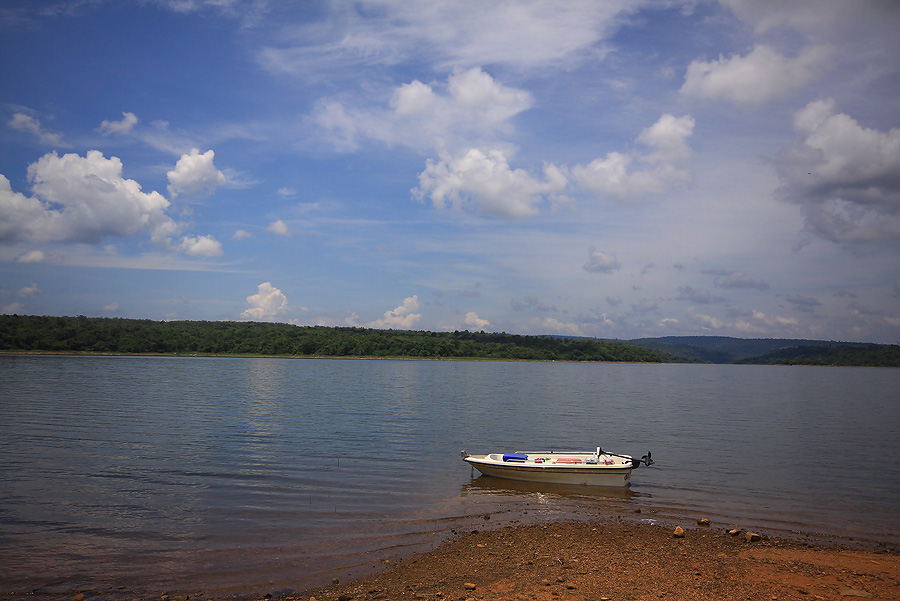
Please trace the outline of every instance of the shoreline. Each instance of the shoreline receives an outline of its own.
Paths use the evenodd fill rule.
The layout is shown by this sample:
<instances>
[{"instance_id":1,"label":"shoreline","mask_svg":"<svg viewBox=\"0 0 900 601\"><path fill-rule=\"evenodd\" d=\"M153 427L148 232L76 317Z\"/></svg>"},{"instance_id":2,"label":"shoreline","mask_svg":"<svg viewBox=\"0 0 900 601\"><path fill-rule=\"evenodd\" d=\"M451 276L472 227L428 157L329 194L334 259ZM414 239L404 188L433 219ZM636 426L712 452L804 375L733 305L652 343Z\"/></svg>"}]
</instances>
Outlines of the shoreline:
<instances>
[{"instance_id":1,"label":"shoreline","mask_svg":"<svg viewBox=\"0 0 900 601\"><path fill-rule=\"evenodd\" d=\"M431 550L402 559L373 574L301 592L274 591L267 594L284 601L437 601L494 599L504 601L610 601L646 599L708 600L755 599L836 599L841 598L900 599L900 552L895 549L862 550L835 544L821 544L757 535L744 530L703 525L684 529L681 537L669 526L609 518L585 521L568 519L546 523L504 525L500 528L462 532ZM261 599L266 593L251 596L207 597L211 599Z\"/></svg>"},{"instance_id":2,"label":"shoreline","mask_svg":"<svg viewBox=\"0 0 900 601\"><path fill-rule=\"evenodd\" d=\"M333 584L297 591L271 581L269 590L256 586L183 590L125 590L120 588L18 592L0 591L0 599L44 599L48 601L190 600L237 601L272 599L287 601L608 601L651 599L703 600L760 599L900 599L900 550L893 548L862 549L845 544L814 542L763 535L750 536L746 530L696 520L677 537L675 527L619 516L584 518L522 523L518 519L494 526L461 528L429 550L354 568L357 575L334 579Z\"/></svg>"}]
</instances>

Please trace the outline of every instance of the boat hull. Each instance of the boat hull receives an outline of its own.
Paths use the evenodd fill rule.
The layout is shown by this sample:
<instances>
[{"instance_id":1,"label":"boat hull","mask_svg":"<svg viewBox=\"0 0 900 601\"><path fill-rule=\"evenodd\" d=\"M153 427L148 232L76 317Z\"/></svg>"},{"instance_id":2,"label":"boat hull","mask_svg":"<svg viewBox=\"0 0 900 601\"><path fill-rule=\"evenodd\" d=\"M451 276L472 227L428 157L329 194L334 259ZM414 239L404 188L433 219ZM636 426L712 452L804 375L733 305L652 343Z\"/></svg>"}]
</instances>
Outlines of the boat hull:
<instances>
[{"instance_id":1,"label":"boat hull","mask_svg":"<svg viewBox=\"0 0 900 601\"><path fill-rule=\"evenodd\" d=\"M586 457L569 454L558 456L545 453L538 456L536 461L532 458L522 460L504 461L502 455L468 456L462 458L484 475L520 481L560 484L617 487L625 487L630 485L630 476L635 464L629 459L607 460L608 464L586 464Z\"/></svg>"}]
</instances>

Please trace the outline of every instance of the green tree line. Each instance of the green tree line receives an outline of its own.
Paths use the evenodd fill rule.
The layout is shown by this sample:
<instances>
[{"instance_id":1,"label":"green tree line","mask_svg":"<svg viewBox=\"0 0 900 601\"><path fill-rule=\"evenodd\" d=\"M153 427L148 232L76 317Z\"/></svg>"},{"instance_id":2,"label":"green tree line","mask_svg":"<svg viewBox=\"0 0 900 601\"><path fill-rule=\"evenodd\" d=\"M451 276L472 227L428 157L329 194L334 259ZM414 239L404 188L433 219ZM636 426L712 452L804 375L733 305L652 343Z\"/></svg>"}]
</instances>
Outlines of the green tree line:
<instances>
[{"instance_id":1,"label":"green tree line","mask_svg":"<svg viewBox=\"0 0 900 601\"><path fill-rule=\"evenodd\" d=\"M585 338L570 338L462 331L440 332L371 329L347 327L299 326L281 323L210 321L164 321L106 318L0 315L0 351L90 353L244 355L357 357L462 358L520 360L659 362L659 356L653 351L617 342Z\"/></svg>"}]
</instances>

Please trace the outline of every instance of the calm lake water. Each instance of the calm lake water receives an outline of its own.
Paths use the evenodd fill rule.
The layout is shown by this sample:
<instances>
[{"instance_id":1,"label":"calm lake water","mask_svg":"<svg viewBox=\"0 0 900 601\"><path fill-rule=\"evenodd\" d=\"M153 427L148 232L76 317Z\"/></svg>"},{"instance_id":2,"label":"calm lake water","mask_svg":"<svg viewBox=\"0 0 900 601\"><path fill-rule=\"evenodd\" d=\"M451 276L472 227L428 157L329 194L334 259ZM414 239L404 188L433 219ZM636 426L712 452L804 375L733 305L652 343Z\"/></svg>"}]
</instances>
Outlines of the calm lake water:
<instances>
[{"instance_id":1,"label":"calm lake water","mask_svg":"<svg viewBox=\"0 0 900 601\"><path fill-rule=\"evenodd\" d=\"M379 562L429 548L456 531L490 527L504 522L617 515L667 524L709 517L717 527L742 526L773 534L864 539L896 547L900 542L900 370L813 367L189 358L0 356L0 589L4 592L63 593L78 589L214 591L262 591L297 590L368 571ZM635 471L628 491L532 485L474 476L458 452L592 449L597 446L639 456L652 449L656 465Z\"/></svg>"}]
</instances>

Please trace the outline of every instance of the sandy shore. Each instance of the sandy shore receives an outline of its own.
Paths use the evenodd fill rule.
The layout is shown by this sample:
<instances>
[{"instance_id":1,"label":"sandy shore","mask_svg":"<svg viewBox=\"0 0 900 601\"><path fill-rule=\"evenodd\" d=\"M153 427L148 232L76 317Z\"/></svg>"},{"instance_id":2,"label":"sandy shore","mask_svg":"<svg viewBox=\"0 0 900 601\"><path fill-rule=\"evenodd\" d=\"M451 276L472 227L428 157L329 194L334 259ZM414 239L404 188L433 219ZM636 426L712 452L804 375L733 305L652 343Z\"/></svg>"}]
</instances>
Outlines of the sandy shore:
<instances>
[{"instance_id":1,"label":"sandy shore","mask_svg":"<svg viewBox=\"0 0 900 601\"><path fill-rule=\"evenodd\" d=\"M866 551L763 538L750 543L743 533L734 535L714 525L685 529L684 538L676 538L671 528L641 523L572 521L542 525L514 526L462 534L432 552L408 558L384 572L352 583L341 583L288 598L322 601L434 600L561 601L690 600L720 600L853 599L900 600L900 555L896 550Z\"/></svg>"},{"instance_id":2,"label":"sandy shore","mask_svg":"<svg viewBox=\"0 0 900 601\"><path fill-rule=\"evenodd\" d=\"M900 600L900 552L894 548L864 550L763 537L751 542L745 534L728 534L729 527L712 524L686 528L682 537L676 537L672 527L616 520L595 521L564 521L546 524L518 525L462 531L436 549L383 564L383 569L373 575L304 592L280 591L250 595L219 594L201 591L133 594L125 591L78 591L65 595L53 595L53 599L80 601L131 599L179 601L203 599L229 600L276 599L287 601L519 601L748 600ZM19 598L0 593L0 599Z\"/></svg>"}]
</instances>

